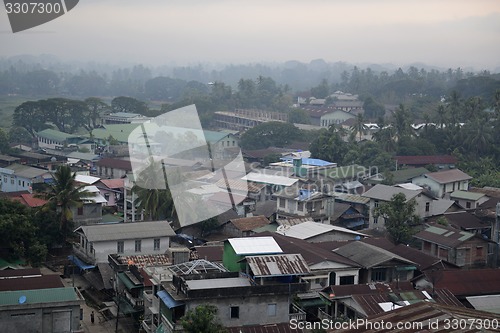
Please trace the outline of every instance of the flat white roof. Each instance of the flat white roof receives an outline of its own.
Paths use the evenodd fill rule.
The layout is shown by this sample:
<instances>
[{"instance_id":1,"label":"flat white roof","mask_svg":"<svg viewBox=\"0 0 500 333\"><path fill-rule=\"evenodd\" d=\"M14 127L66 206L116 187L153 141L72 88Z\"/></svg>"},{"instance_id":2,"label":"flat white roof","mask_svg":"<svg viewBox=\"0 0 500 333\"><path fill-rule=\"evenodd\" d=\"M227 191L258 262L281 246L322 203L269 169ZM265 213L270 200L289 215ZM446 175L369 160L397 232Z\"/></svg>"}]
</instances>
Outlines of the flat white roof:
<instances>
[{"instance_id":1,"label":"flat white roof","mask_svg":"<svg viewBox=\"0 0 500 333\"><path fill-rule=\"evenodd\" d=\"M275 185L290 186L294 184L298 181L298 179L294 179L282 176L271 175L260 173L255 172L252 172L241 178L241 179L251 181L259 183L263 183Z\"/></svg>"},{"instance_id":2,"label":"flat white roof","mask_svg":"<svg viewBox=\"0 0 500 333\"><path fill-rule=\"evenodd\" d=\"M98 181L100 180L100 178L92 176L87 175L83 175L77 174L75 177L75 181L86 184L93 184Z\"/></svg>"},{"instance_id":3,"label":"flat white roof","mask_svg":"<svg viewBox=\"0 0 500 333\"><path fill-rule=\"evenodd\" d=\"M236 238L232 238L228 239L229 242L237 255L262 254L270 254L283 253L282 249L279 246L273 237L268 236L266 237L256 237Z\"/></svg>"},{"instance_id":4,"label":"flat white roof","mask_svg":"<svg viewBox=\"0 0 500 333\"><path fill-rule=\"evenodd\" d=\"M404 184L400 184L394 185L405 189L411 190L415 190L419 191L424 189L422 187L412 183L402 183Z\"/></svg>"},{"instance_id":5,"label":"flat white roof","mask_svg":"<svg viewBox=\"0 0 500 333\"><path fill-rule=\"evenodd\" d=\"M308 221L288 227L282 228L276 232L283 235L304 240L325 233L333 231L350 234L363 237L367 237L368 235L354 231L349 229L331 225L329 224L325 224L312 221Z\"/></svg>"},{"instance_id":6,"label":"flat white roof","mask_svg":"<svg viewBox=\"0 0 500 333\"><path fill-rule=\"evenodd\" d=\"M189 289L193 290L210 289L224 288L237 287L242 287L251 286L250 282L247 278L239 277L233 278L223 278L213 279L191 280L187 280L186 283Z\"/></svg>"}]
</instances>

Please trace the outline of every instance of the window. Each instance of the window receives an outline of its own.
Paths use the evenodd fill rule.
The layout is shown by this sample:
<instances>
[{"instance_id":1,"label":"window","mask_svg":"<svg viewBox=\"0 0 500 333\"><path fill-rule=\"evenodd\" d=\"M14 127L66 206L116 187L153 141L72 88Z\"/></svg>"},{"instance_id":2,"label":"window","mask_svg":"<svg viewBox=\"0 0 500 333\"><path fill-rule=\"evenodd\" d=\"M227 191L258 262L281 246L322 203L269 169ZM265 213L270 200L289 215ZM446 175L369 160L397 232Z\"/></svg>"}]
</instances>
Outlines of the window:
<instances>
[{"instance_id":1,"label":"window","mask_svg":"<svg viewBox=\"0 0 500 333\"><path fill-rule=\"evenodd\" d=\"M350 275L352 276L341 276L339 281L340 285L350 285L354 284L355 279L354 281L355 276L354 276Z\"/></svg>"},{"instance_id":2,"label":"window","mask_svg":"<svg viewBox=\"0 0 500 333\"><path fill-rule=\"evenodd\" d=\"M297 202L297 210L299 211L303 211L304 205L304 203L302 202Z\"/></svg>"},{"instance_id":3,"label":"window","mask_svg":"<svg viewBox=\"0 0 500 333\"><path fill-rule=\"evenodd\" d=\"M11 177L11 184L14 185L15 183L14 177Z\"/></svg>"},{"instance_id":4,"label":"window","mask_svg":"<svg viewBox=\"0 0 500 333\"><path fill-rule=\"evenodd\" d=\"M83 206L79 207L77 209L77 215L83 215Z\"/></svg>"},{"instance_id":5,"label":"window","mask_svg":"<svg viewBox=\"0 0 500 333\"><path fill-rule=\"evenodd\" d=\"M235 141L232 141L232 145L235 146L236 146Z\"/></svg>"},{"instance_id":6,"label":"window","mask_svg":"<svg viewBox=\"0 0 500 333\"><path fill-rule=\"evenodd\" d=\"M141 252L141 240L135 240L135 252Z\"/></svg>"},{"instance_id":7,"label":"window","mask_svg":"<svg viewBox=\"0 0 500 333\"><path fill-rule=\"evenodd\" d=\"M279 198L279 207L281 208L285 208L285 199L281 198Z\"/></svg>"},{"instance_id":8,"label":"window","mask_svg":"<svg viewBox=\"0 0 500 333\"><path fill-rule=\"evenodd\" d=\"M8 180L7 176L4 176L4 182L7 183L8 181Z\"/></svg>"},{"instance_id":9,"label":"window","mask_svg":"<svg viewBox=\"0 0 500 333\"><path fill-rule=\"evenodd\" d=\"M18 180L18 186L21 186L21 180Z\"/></svg>"},{"instance_id":10,"label":"window","mask_svg":"<svg viewBox=\"0 0 500 333\"><path fill-rule=\"evenodd\" d=\"M377 208L379 207L379 202L380 201L376 200L374 202L374 207Z\"/></svg>"},{"instance_id":11,"label":"window","mask_svg":"<svg viewBox=\"0 0 500 333\"><path fill-rule=\"evenodd\" d=\"M442 258L446 260L448 260L448 249L445 249L440 247L438 248L439 254L438 252L438 257Z\"/></svg>"},{"instance_id":12,"label":"window","mask_svg":"<svg viewBox=\"0 0 500 333\"><path fill-rule=\"evenodd\" d=\"M426 202L425 208L425 212L429 212L430 210L430 202Z\"/></svg>"},{"instance_id":13,"label":"window","mask_svg":"<svg viewBox=\"0 0 500 333\"><path fill-rule=\"evenodd\" d=\"M385 281L386 279L386 270L385 268L381 268L379 269L373 269L372 272L371 280L374 281Z\"/></svg>"},{"instance_id":14,"label":"window","mask_svg":"<svg viewBox=\"0 0 500 333\"><path fill-rule=\"evenodd\" d=\"M476 246L476 256L478 257L482 257L483 255L483 247L478 246L477 248Z\"/></svg>"},{"instance_id":15,"label":"window","mask_svg":"<svg viewBox=\"0 0 500 333\"><path fill-rule=\"evenodd\" d=\"M117 253L123 253L124 251L124 241L118 241L117 244Z\"/></svg>"},{"instance_id":16,"label":"window","mask_svg":"<svg viewBox=\"0 0 500 333\"><path fill-rule=\"evenodd\" d=\"M471 208L471 203L472 202L468 201L466 203L466 208L469 209Z\"/></svg>"},{"instance_id":17,"label":"window","mask_svg":"<svg viewBox=\"0 0 500 333\"><path fill-rule=\"evenodd\" d=\"M160 250L160 239L158 238L156 239L154 239L154 250L156 251Z\"/></svg>"},{"instance_id":18,"label":"window","mask_svg":"<svg viewBox=\"0 0 500 333\"><path fill-rule=\"evenodd\" d=\"M267 312L268 316L276 316L276 310L277 304L273 303L275 304L268 304Z\"/></svg>"},{"instance_id":19,"label":"window","mask_svg":"<svg viewBox=\"0 0 500 333\"><path fill-rule=\"evenodd\" d=\"M375 224L379 223L378 222L378 217L374 217L373 222Z\"/></svg>"},{"instance_id":20,"label":"window","mask_svg":"<svg viewBox=\"0 0 500 333\"><path fill-rule=\"evenodd\" d=\"M230 318L233 319L238 319L239 317L239 306L231 306L230 309Z\"/></svg>"}]
</instances>

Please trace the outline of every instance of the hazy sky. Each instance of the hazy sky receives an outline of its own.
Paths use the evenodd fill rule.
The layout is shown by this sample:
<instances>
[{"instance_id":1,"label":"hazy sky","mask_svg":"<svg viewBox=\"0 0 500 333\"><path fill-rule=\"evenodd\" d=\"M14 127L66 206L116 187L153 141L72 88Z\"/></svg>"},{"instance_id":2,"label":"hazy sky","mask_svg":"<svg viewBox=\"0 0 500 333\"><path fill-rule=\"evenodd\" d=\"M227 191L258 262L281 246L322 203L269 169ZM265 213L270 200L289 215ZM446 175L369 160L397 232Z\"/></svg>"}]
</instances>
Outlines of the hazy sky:
<instances>
[{"instance_id":1,"label":"hazy sky","mask_svg":"<svg viewBox=\"0 0 500 333\"><path fill-rule=\"evenodd\" d=\"M23 54L53 54L65 60L93 60L114 63L125 61L156 65L172 63L191 64L199 62L232 63L297 60L305 62L320 58L330 61L363 62L405 64L417 62L449 67L473 66L477 69L500 67L500 0L248 0L81 0L74 9L60 18L30 30L12 34L5 11L0 12L0 56Z\"/></svg>"}]
</instances>

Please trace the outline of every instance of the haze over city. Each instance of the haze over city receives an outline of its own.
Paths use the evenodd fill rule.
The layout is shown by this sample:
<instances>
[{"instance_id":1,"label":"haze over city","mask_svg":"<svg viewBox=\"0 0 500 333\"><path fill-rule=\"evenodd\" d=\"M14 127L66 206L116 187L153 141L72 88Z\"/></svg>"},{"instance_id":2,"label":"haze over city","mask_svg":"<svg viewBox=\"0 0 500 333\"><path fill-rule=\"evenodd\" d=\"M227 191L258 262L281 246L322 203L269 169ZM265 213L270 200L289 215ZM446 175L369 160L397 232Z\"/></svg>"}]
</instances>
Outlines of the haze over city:
<instances>
[{"instance_id":1,"label":"haze over city","mask_svg":"<svg viewBox=\"0 0 500 333\"><path fill-rule=\"evenodd\" d=\"M142 63L147 65L213 63L279 62L290 60L306 62L320 58L330 62L341 61L353 63L390 63L401 65L417 62L444 67L471 67L477 70L496 70L500 65L500 4L497 0L458 1L454 0L432 1L362 0L352 1L340 0L330 1L320 0L306 1L290 0L233 2L225 0L203 1L176 1L84 0L64 16L40 26L15 34L11 32L5 11L0 11L0 58L23 54L52 54L64 60L93 61L113 63Z\"/></svg>"}]
</instances>

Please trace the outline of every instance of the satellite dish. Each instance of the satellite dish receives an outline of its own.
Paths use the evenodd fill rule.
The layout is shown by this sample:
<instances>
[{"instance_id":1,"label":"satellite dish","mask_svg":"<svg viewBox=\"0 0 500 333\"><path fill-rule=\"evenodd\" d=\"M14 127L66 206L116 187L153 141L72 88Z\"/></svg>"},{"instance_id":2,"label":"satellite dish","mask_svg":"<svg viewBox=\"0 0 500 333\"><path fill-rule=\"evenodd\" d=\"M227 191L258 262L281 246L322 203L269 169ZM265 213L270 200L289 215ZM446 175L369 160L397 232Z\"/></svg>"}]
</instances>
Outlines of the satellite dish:
<instances>
[{"instance_id":1,"label":"satellite dish","mask_svg":"<svg viewBox=\"0 0 500 333\"><path fill-rule=\"evenodd\" d=\"M23 304L25 303L27 299L25 295L21 295L23 296L20 296L18 302L20 303L18 304Z\"/></svg>"}]
</instances>

